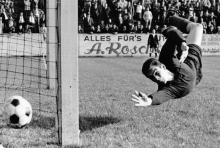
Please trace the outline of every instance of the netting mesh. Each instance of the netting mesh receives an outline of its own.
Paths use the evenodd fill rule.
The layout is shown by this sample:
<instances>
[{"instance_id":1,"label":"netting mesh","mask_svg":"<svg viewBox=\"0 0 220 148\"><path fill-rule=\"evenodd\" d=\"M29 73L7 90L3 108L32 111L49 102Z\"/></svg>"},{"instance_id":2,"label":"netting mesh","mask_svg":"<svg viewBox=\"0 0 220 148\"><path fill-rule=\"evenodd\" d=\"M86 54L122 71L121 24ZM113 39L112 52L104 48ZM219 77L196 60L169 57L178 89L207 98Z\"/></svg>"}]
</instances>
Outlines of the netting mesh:
<instances>
[{"instance_id":1,"label":"netting mesh","mask_svg":"<svg viewBox=\"0 0 220 148\"><path fill-rule=\"evenodd\" d=\"M29 101L32 106L33 110L33 117L31 123L25 129L17 130L11 128L7 126L4 122L3 117L1 117L0 126L1 129L0 134L0 142L11 147L16 147L16 145L31 147L33 145L53 143L58 140L56 136L55 137L57 131L55 125L55 117L57 113L56 106L56 98L57 90L53 88L48 89L48 83L47 68L51 61L48 61L46 55L47 44L40 33L25 33L20 35L16 33L11 34L4 34L0 35L0 96L0 104L3 108L4 101L8 98L14 95L19 95L23 97ZM57 82L57 79L53 80Z\"/></svg>"}]
</instances>

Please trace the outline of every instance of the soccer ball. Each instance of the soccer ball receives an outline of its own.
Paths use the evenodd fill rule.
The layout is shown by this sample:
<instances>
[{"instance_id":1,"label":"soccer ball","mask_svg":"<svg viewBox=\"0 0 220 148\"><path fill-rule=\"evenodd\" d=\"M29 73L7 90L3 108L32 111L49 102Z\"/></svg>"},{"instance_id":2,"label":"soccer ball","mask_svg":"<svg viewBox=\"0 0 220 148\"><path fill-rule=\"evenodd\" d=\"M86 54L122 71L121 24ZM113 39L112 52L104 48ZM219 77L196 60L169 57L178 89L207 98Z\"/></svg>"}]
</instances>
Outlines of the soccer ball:
<instances>
[{"instance_id":1,"label":"soccer ball","mask_svg":"<svg viewBox=\"0 0 220 148\"><path fill-rule=\"evenodd\" d=\"M32 108L29 102L22 97L20 96L13 96L9 98L5 101L3 112L4 121L5 120L7 125L14 128L21 128L25 126L30 123L30 122L32 118Z\"/></svg>"}]
</instances>

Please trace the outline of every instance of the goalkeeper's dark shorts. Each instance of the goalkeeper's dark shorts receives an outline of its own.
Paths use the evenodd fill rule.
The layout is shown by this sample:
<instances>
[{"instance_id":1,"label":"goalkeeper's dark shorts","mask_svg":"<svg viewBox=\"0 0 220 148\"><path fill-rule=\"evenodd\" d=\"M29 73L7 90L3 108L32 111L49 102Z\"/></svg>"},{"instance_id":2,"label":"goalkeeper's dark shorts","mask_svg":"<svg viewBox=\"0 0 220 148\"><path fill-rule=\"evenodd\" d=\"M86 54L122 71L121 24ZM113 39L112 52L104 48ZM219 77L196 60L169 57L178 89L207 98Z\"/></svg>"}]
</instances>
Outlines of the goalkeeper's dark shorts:
<instances>
[{"instance_id":1,"label":"goalkeeper's dark shorts","mask_svg":"<svg viewBox=\"0 0 220 148\"><path fill-rule=\"evenodd\" d=\"M189 48L188 55L184 62L186 64L194 70L196 74L196 85L200 82L203 76L202 71L202 61L201 63L202 52L201 48L197 45L193 44L189 44L188 46Z\"/></svg>"}]
</instances>

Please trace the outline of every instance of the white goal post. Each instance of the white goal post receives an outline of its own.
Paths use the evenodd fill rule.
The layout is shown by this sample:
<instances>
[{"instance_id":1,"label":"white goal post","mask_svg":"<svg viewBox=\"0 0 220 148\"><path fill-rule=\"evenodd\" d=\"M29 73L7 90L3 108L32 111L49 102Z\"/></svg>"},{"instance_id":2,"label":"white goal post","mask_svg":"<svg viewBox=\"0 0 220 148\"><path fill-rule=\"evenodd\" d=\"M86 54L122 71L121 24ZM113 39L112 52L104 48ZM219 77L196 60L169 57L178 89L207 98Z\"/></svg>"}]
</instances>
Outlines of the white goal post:
<instances>
[{"instance_id":1,"label":"white goal post","mask_svg":"<svg viewBox=\"0 0 220 148\"><path fill-rule=\"evenodd\" d=\"M59 143L63 146L72 146L79 145L79 119L78 86L78 0L47 0L47 7L48 35L48 44L47 61L50 61L47 63L48 77L50 78L48 82L50 88L55 88L55 90L58 90L57 95L57 111L58 113L56 123L58 131L58 135ZM58 77L58 83L56 83L54 79L50 79Z\"/></svg>"}]
</instances>

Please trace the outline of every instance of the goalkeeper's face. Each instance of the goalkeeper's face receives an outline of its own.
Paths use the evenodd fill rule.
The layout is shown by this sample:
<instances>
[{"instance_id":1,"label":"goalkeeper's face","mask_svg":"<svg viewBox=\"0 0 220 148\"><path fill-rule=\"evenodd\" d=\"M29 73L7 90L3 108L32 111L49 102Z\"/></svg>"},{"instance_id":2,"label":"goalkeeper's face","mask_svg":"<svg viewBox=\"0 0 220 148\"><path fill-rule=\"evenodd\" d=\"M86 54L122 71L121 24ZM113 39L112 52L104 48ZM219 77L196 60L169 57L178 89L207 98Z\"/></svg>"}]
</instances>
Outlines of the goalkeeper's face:
<instances>
[{"instance_id":1,"label":"goalkeeper's face","mask_svg":"<svg viewBox=\"0 0 220 148\"><path fill-rule=\"evenodd\" d=\"M165 65L161 64L160 66L152 66L149 74L149 77L152 81L166 84L167 82L173 80L174 75L173 74L173 73L168 70L167 70Z\"/></svg>"}]
</instances>

